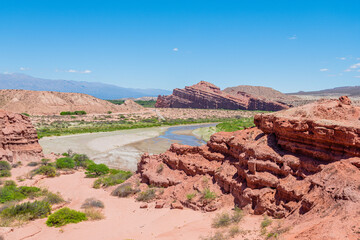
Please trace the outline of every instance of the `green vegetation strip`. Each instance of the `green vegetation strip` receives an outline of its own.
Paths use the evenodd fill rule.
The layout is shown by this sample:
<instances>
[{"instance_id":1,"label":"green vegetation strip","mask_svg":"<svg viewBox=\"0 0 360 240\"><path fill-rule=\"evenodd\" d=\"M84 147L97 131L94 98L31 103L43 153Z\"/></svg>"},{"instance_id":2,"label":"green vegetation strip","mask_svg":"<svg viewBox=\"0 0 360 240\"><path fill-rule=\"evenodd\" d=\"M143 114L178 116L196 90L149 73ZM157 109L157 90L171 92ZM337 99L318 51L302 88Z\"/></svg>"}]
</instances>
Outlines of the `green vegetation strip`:
<instances>
[{"instance_id":1,"label":"green vegetation strip","mask_svg":"<svg viewBox=\"0 0 360 240\"><path fill-rule=\"evenodd\" d=\"M66 126L58 125L52 126L37 128L38 138L52 136L56 136L76 134L85 133L104 132L108 132L120 130L157 127L166 126L170 126L190 124L206 123L221 122L235 121L237 119L221 118L210 118L206 119L178 119L162 121L158 121L157 119L145 119L139 122L135 122L131 123L123 121L96 122L92 122L86 125L82 124L75 126Z\"/></svg>"},{"instance_id":2,"label":"green vegetation strip","mask_svg":"<svg viewBox=\"0 0 360 240\"><path fill-rule=\"evenodd\" d=\"M149 101L141 100L136 100L135 102L140 105L146 108L155 108L156 100L147 100ZM124 100L107 100L110 102L114 104L120 105L124 103L126 101Z\"/></svg>"}]
</instances>

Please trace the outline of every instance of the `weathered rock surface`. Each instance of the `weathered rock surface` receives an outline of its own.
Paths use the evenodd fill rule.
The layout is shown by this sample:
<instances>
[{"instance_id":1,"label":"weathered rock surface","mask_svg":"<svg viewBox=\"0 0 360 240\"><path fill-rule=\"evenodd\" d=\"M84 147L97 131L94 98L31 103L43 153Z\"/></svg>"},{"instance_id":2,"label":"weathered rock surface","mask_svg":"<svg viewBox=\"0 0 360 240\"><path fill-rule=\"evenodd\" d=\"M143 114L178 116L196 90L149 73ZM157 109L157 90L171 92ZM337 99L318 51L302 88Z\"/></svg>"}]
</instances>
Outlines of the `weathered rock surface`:
<instances>
[{"instance_id":1,"label":"weathered rock surface","mask_svg":"<svg viewBox=\"0 0 360 240\"><path fill-rule=\"evenodd\" d=\"M186 86L185 89L174 89L172 95L166 96L159 96L156 103L156 107L161 108L189 108L212 109L230 109L234 110L238 109L247 110L255 110L276 111L286 109L289 107L284 104L272 101L257 98L251 95L241 92L235 95L221 91L218 87L210 83L202 81L192 86Z\"/></svg>"},{"instance_id":2,"label":"weathered rock surface","mask_svg":"<svg viewBox=\"0 0 360 240\"><path fill-rule=\"evenodd\" d=\"M143 155L138 167L138 172L142 182L165 188L163 195L159 197L168 202L180 202L183 206L197 210L212 211L222 207L227 203L236 203L240 207L255 214L266 214L279 218L287 218L294 226L289 238L304 239L337 239L358 239L360 232L358 226L360 222L360 160L359 156L360 124L360 108L349 105L341 100L325 100L305 106L275 113L256 115L255 122L258 127L230 133L221 132L213 135L207 145L196 147L173 144L167 152L159 155ZM215 196L209 198L209 191ZM158 170L161 164L162 170Z\"/></svg>"},{"instance_id":3,"label":"weathered rock surface","mask_svg":"<svg viewBox=\"0 0 360 240\"><path fill-rule=\"evenodd\" d=\"M31 123L29 117L19 114L3 111L5 110L0 110L0 129L1 127L0 136L0 160L6 160L10 162L24 161L29 160L35 160L43 157L42 149L38 142L37 134L35 129Z\"/></svg>"}]
</instances>

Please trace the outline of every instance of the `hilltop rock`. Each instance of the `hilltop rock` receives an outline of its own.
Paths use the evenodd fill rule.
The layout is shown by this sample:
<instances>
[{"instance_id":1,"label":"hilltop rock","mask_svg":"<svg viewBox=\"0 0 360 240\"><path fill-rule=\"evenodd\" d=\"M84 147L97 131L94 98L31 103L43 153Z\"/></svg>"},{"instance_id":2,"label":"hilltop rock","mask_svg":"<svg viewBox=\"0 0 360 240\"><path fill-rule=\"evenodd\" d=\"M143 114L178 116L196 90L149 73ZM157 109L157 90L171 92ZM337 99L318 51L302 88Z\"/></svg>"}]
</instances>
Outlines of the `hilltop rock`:
<instances>
[{"instance_id":1,"label":"hilltop rock","mask_svg":"<svg viewBox=\"0 0 360 240\"><path fill-rule=\"evenodd\" d=\"M143 155L138 165L138 172L142 182L164 188L163 194L158 196L169 203L177 201L186 207L196 210L212 211L233 203L253 214L265 214L279 218L287 218L289 226L295 226L288 235L292 238L303 239L310 235L312 239L321 239L325 236L329 239L359 239L358 225L360 221L360 154L360 126L359 122L360 108L345 104L340 100L323 100L312 104L275 113L257 115L254 120L257 127L229 133L221 132L212 135L207 145L196 147L173 144L167 152L159 155ZM163 170L158 171L160 164Z\"/></svg>"},{"instance_id":2,"label":"hilltop rock","mask_svg":"<svg viewBox=\"0 0 360 240\"><path fill-rule=\"evenodd\" d=\"M99 99L89 95L77 93L69 93L46 91L11 90L0 90L0 108L9 111L20 113L27 113L31 115L58 115L64 111L84 111L91 114L101 114L109 112L125 112L130 110L135 111L131 108L131 104L123 105L116 105L104 100ZM135 109L139 109L138 105Z\"/></svg>"},{"instance_id":3,"label":"hilltop rock","mask_svg":"<svg viewBox=\"0 0 360 240\"><path fill-rule=\"evenodd\" d=\"M192 86L186 86L185 89L174 89L172 95L166 96L159 96L156 103L156 107L161 108L190 108L213 109L230 109L255 110L276 111L286 109L289 107L284 104L263 99L260 99L245 93L239 93L236 95L232 95L225 92L221 91L219 87L204 81L202 81Z\"/></svg>"},{"instance_id":4,"label":"hilltop rock","mask_svg":"<svg viewBox=\"0 0 360 240\"><path fill-rule=\"evenodd\" d=\"M29 117L22 115L4 111L5 110L0 110L0 125L1 129L0 134L0 160L6 160L12 162L32 160L32 161L37 160L43 157L42 149L38 142L37 134L35 129L31 123Z\"/></svg>"}]
</instances>

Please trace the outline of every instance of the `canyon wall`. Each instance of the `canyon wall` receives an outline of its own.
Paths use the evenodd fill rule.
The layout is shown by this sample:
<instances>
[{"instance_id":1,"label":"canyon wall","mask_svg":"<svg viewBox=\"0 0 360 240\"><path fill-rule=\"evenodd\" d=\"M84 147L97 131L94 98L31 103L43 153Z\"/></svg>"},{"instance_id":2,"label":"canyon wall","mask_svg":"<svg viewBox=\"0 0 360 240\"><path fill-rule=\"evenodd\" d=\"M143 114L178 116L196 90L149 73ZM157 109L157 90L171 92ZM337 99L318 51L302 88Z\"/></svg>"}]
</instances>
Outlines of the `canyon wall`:
<instances>
[{"instance_id":1,"label":"canyon wall","mask_svg":"<svg viewBox=\"0 0 360 240\"><path fill-rule=\"evenodd\" d=\"M139 178L145 183L165 188L162 200L171 201L196 210L213 211L222 207L227 203L233 203L253 214L265 214L280 218L290 219L296 226L292 232L296 237L309 235L313 239L321 239L325 236L337 236L329 239L354 239L359 236L358 225L360 221L360 162L359 154L360 146L360 108L351 105L346 97L339 100L324 100L304 106L275 113L257 115L254 120L257 127L235 132L221 132L214 134L205 146L195 147L173 144L167 152L159 155L143 155L138 167ZM210 191L215 194L216 198L208 199L205 194ZM194 195L190 200L189 193Z\"/></svg>"},{"instance_id":2,"label":"canyon wall","mask_svg":"<svg viewBox=\"0 0 360 240\"><path fill-rule=\"evenodd\" d=\"M0 110L0 160L6 160L14 163L18 161L33 161L38 160L43 157L42 149L38 142L37 134L35 129L31 123L29 117L23 115Z\"/></svg>"}]
</instances>

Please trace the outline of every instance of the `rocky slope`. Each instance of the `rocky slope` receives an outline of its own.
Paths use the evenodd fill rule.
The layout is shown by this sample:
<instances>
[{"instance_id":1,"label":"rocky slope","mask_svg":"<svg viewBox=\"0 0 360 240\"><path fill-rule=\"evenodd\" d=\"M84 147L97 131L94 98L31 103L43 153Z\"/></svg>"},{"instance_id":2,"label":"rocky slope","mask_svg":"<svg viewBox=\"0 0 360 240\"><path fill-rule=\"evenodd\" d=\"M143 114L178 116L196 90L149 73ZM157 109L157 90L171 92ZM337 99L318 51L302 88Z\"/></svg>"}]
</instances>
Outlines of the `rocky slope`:
<instances>
[{"instance_id":1,"label":"rocky slope","mask_svg":"<svg viewBox=\"0 0 360 240\"><path fill-rule=\"evenodd\" d=\"M37 134L35 129L31 123L29 117L19 114L3 111L5 110L0 110L0 129L1 127L0 136L0 160L6 160L14 163L18 161L25 161L30 160L34 161L39 159L43 157L42 149L38 142Z\"/></svg>"},{"instance_id":2,"label":"rocky slope","mask_svg":"<svg viewBox=\"0 0 360 240\"><path fill-rule=\"evenodd\" d=\"M239 93L235 95L232 95L222 91L216 86L207 82L202 81L197 84L185 87L185 89L174 89L172 95L166 96L159 96L157 100L156 107L161 108L190 108L213 109L230 109L234 110L238 109L247 110L256 110L275 111L287 109L287 105L280 103L257 98L245 93Z\"/></svg>"},{"instance_id":3,"label":"rocky slope","mask_svg":"<svg viewBox=\"0 0 360 240\"><path fill-rule=\"evenodd\" d=\"M58 115L64 111L80 111L82 110L92 114L112 112L120 112L134 110L129 108L129 103L126 105L116 105L104 100L99 99L89 95L77 93L67 93L57 92L39 91L17 90L0 90L0 109L20 113L27 113L33 115ZM136 106L137 110L140 106Z\"/></svg>"},{"instance_id":4,"label":"rocky slope","mask_svg":"<svg viewBox=\"0 0 360 240\"><path fill-rule=\"evenodd\" d=\"M280 103L287 105L293 105L293 102L298 100L300 99L294 96L288 95L287 95L276 90L272 88L268 87L258 86L241 85L234 87L230 87L223 90L223 92L236 96L236 95L244 93L251 95L257 98L264 99Z\"/></svg>"},{"instance_id":5,"label":"rocky slope","mask_svg":"<svg viewBox=\"0 0 360 240\"><path fill-rule=\"evenodd\" d=\"M165 188L163 194L158 196L167 205L178 208L185 207L206 211L213 211L229 203L235 203L253 214L266 214L287 220L285 225L291 226L287 239L359 239L360 207L360 124L359 120L360 108L352 105L347 97L339 100L323 100L309 105L275 113L257 115L254 120L257 127L230 133L221 132L213 135L207 145L199 147L193 147L174 144L166 153L151 156L144 154L138 166L138 172L142 182Z\"/></svg>"}]
</instances>

